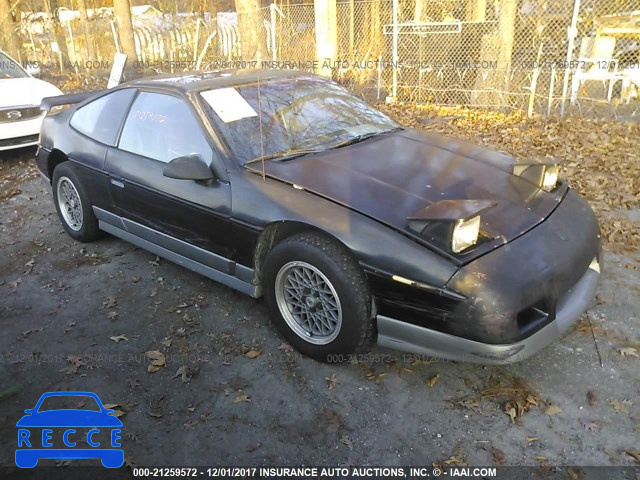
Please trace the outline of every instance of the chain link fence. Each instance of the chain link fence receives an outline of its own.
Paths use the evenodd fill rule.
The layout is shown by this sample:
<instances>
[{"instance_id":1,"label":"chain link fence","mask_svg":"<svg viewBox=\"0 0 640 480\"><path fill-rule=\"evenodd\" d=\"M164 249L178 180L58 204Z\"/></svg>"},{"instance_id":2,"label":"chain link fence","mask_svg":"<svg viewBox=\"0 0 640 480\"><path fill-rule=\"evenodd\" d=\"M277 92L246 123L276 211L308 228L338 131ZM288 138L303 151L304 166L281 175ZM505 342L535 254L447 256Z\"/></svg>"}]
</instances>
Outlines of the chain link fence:
<instances>
[{"instance_id":1,"label":"chain link fence","mask_svg":"<svg viewBox=\"0 0 640 480\"><path fill-rule=\"evenodd\" d=\"M199 69L249 67L291 68L323 72L374 101L396 101L521 110L531 115L554 115L568 112L592 116L612 115L623 119L640 115L640 0L337 0L334 28L329 30L331 58L320 58L328 37L317 35L327 27L317 17L317 4L285 1L261 8L256 12L220 12L214 17L191 14L164 14L154 9L133 14L139 62L156 65L153 71L175 71ZM110 60L119 46L112 13L104 8L90 17L95 60ZM22 35L31 58L56 62L57 58L49 47L53 38L41 14L22 20ZM60 25L70 52L69 59L87 58L80 18L72 18Z\"/></svg>"},{"instance_id":2,"label":"chain link fence","mask_svg":"<svg viewBox=\"0 0 640 480\"><path fill-rule=\"evenodd\" d=\"M390 99L399 101L522 110L530 114L554 115L569 111L583 115L629 117L639 114L638 91L640 87L640 0L397 0L356 0L337 3L337 54L332 76L350 87L381 100ZM290 5L278 21L278 60L314 59L313 5ZM291 36L305 31L304 49Z\"/></svg>"}]
</instances>

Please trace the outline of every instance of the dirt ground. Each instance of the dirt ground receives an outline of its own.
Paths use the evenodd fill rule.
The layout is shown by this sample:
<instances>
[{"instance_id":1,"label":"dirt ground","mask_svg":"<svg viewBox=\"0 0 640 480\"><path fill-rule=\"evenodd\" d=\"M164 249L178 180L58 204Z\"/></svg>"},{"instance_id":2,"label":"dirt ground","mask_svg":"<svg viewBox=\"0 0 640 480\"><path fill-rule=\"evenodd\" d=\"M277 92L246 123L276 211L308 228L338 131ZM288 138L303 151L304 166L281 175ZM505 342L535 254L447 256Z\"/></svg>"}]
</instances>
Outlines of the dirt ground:
<instances>
[{"instance_id":1,"label":"dirt ground","mask_svg":"<svg viewBox=\"0 0 640 480\"><path fill-rule=\"evenodd\" d=\"M0 154L0 465L13 465L17 419L47 390L83 390L96 392L105 404L114 404L124 424L123 445L128 465L432 465L639 465L640 456L640 253L635 249L610 249L605 252L603 279L595 302L573 333L529 360L509 367L489 367L417 358L372 346L369 361L357 364L323 365L293 352L270 324L262 304L112 237L83 246L65 235L53 207L49 186L35 173L32 149ZM640 215L635 206L620 213L637 231Z\"/></svg>"}]
</instances>

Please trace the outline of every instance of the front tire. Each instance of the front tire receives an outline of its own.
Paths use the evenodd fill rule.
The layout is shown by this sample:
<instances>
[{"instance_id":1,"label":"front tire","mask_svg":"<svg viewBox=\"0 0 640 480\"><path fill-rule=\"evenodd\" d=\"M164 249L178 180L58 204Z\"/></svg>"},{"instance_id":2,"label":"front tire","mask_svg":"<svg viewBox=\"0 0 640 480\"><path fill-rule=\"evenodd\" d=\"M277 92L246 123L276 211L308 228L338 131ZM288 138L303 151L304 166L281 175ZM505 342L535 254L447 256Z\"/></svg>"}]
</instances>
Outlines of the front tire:
<instances>
[{"instance_id":1,"label":"front tire","mask_svg":"<svg viewBox=\"0 0 640 480\"><path fill-rule=\"evenodd\" d=\"M89 242L99 237L98 221L95 216L88 196L72 166L69 162L64 162L56 167L53 173L53 179L52 183L55 208L66 232L74 239L81 242Z\"/></svg>"},{"instance_id":2,"label":"front tire","mask_svg":"<svg viewBox=\"0 0 640 480\"><path fill-rule=\"evenodd\" d=\"M331 363L349 360L349 356L366 348L373 334L374 326L371 317L371 293L365 276L357 263L344 247L326 236L313 232L306 232L288 238L274 247L265 260L263 271L263 282L266 301L273 321L290 344L302 353L318 360Z\"/></svg>"}]
</instances>

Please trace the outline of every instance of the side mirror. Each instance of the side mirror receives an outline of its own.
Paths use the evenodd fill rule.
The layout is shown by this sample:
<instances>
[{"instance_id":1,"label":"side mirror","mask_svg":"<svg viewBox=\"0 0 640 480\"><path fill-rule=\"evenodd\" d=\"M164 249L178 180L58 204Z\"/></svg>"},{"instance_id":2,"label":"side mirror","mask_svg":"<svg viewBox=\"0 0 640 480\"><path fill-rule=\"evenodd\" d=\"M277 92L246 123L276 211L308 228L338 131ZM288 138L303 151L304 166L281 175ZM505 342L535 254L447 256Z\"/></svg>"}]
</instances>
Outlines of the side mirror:
<instances>
[{"instance_id":1,"label":"side mirror","mask_svg":"<svg viewBox=\"0 0 640 480\"><path fill-rule=\"evenodd\" d=\"M40 74L41 74L41 70L39 66L34 64L27 64L26 69L27 73L33 77L39 78Z\"/></svg>"},{"instance_id":2,"label":"side mirror","mask_svg":"<svg viewBox=\"0 0 640 480\"><path fill-rule=\"evenodd\" d=\"M177 179L202 181L215 179L215 175L200 155L189 155L176 158L169 162L163 171L163 175L167 177Z\"/></svg>"}]
</instances>

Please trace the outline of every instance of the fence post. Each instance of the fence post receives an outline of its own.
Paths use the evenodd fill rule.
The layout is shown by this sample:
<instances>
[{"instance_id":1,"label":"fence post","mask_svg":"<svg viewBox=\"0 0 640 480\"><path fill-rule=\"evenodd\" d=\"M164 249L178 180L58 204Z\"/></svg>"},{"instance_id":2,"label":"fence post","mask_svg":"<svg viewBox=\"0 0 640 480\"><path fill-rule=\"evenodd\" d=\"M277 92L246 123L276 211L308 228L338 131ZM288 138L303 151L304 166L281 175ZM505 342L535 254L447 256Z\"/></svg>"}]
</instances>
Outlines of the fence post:
<instances>
[{"instance_id":1,"label":"fence post","mask_svg":"<svg viewBox=\"0 0 640 480\"><path fill-rule=\"evenodd\" d=\"M551 65L551 72L549 88L549 92L547 106L547 116L548 118L551 114L552 107L553 101L553 96L555 84L555 65Z\"/></svg>"},{"instance_id":2,"label":"fence post","mask_svg":"<svg viewBox=\"0 0 640 480\"><path fill-rule=\"evenodd\" d=\"M399 0L393 0L392 5L393 26L392 45L392 91L392 102L395 102L397 97L397 80L398 44L398 20L399 4Z\"/></svg>"},{"instance_id":3,"label":"fence post","mask_svg":"<svg viewBox=\"0 0 640 480\"><path fill-rule=\"evenodd\" d=\"M572 61L575 37L577 36L577 24L580 6L580 0L575 0L571 24L568 30L568 37L567 58L565 68L563 83L562 95L560 112L560 116L564 116L567 93L568 88L570 71L569 67Z\"/></svg>"},{"instance_id":4,"label":"fence post","mask_svg":"<svg viewBox=\"0 0 640 480\"><path fill-rule=\"evenodd\" d=\"M270 14L271 36L272 62L277 62L276 41L276 7L275 3L270 3Z\"/></svg>"}]
</instances>

